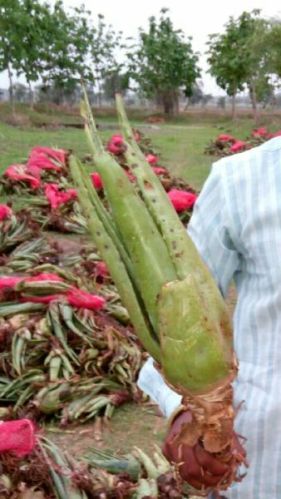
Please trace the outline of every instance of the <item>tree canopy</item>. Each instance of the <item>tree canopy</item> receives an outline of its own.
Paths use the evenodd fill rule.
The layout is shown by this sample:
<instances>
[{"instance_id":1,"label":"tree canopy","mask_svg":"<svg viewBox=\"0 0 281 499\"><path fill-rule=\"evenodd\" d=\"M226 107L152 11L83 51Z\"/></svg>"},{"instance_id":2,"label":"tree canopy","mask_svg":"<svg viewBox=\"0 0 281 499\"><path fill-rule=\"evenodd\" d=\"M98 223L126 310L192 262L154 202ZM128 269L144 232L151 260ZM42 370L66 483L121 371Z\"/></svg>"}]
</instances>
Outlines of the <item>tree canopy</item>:
<instances>
[{"instance_id":1,"label":"tree canopy","mask_svg":"<svg viewBox=\"0 0 281 499\"><path fill-rule=\"evenodd\" d=\"M234 105L235 101L235 97L238 92L248 88L254 111L256 111L257 100L262 99L262 95L270 90L269 76L271 69L270 61L271 57L269 47L266 41L270 27L270 23L262 18L258 9L251 12L244 12L236 19L231 17L226 25L224 33L214 34L209 36L208 62L210 66L210 74L215 77L217 84L226 91L228 95L233 97L233 114L235 110Z\"/></svg>"},{"instance_id":2,"label":"tree canopy","mask_svg":"<svg viewBox=\"0 0 281 499\"><path fill-rule=\"evenodd\" d=\"M139 40L137 45L133 47L129 53L131 76L139 85L144 94L148 97L156 98L162 103L165 114L173 114L177 107L179 90L182 88L186 92L190 91L200 74L200 70L198 64L198 55L193 51L191 38L186 38L181 30L175 29L169 16L167 9L161 9L159 21L154 17L149 18L148 30L139 29Z\"/></svg>"}]
</instances>

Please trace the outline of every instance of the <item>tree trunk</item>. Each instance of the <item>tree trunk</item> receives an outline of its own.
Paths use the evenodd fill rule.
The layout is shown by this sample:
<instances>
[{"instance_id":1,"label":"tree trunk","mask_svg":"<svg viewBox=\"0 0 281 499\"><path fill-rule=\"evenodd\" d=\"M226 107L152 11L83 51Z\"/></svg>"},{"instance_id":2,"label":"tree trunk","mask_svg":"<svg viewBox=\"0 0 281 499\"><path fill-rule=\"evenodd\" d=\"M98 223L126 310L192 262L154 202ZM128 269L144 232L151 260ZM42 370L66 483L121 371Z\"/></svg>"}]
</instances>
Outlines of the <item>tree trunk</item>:
<instances>
[{"instance_id":1,"label":"tree trunk","mask_svg":"<svg viewBox=\"0 0 281 499\"><path fill-rule=\"evenodd\" d=\"M187 97L186 103L184 109L184 111L187 111L190 105L190 98Z\"/></svg>"},{"instance_id":2,"label":"tree trunk","mask_svg":"<svg viewBox=\"0 0 281 499\"><path fill-rule=\"evenodd\" d=\"M163 104L163 99L161 93L160 94L158 90L156 91L155 100L155 104L157 111L160 110Z\"/></svg>"},{"instance_id":3,"label":"tree trunk","mask_svg":"<svg viewBox=\"0 0 281 499\"><path fill-rule=\"evenodd\" d=\"M257 100L255 84L253 83L252 82L249 86L249 90L250 96L251 101L253 110L253 117L256 124L257 124L258 120L258 113Z\"/></svg>"},{"instance_id":4,"label":"tree trunk","mask_svg":"<svg viewBox=\"0 0 281 499\"><path fill-rule=\"evenodd\" d=\"M164 114L169 117L173 116L174 112L174 96L172 92L166 91L168 92L163 92L162 97L162 103L164 111Z\"/></svg>"},{"instance_id":5,"label":"tree trunk","mask_svg":"<svg viewBox=\"0 0 281 499\"><path fill-rule=\"evenodd\" d=\"M15 115L15 108L14 91L14 87L13 83L12 72L10 66L10 64L8 64L7 71L8 69L9 87L9 99L12 111L12 114Z\"/></svg>"},{"instance_id":6,"label":"tree trunk","mask_svg":"<svg viewBox=\"0 0 281 499\"><path fill-rule=\"evenodd\" d=\"M177 116L179 113L179 95L177 90L175 91L174 92L174 111Z\"/></svg>"},{"instance_id":7,"label":"tree trunk","mask_svg":"<svg viewBox=\"0 0 281 499\"><path fill-rule=\"evenodd\" d=\"M28 81L29 93L29 104L31 109L33 110L34 108L34 94L31 86L31 82L29 81Z\"/></svg>"},{"instance_id":8,"label":"tree trunk","mask_svg":"<svg viewBox=\"0 0 281 499\"><path fill-rule=\"evenodd\" d=\"M236 118L236 91L235 91L232 96L232 120L235 120Z\"/></svg>"},{"instance_id":9,"label":"tree trunk","mask_svg":"<svg viewBox=\"0 0 281 499\"><path fill-rule=\"evenodd\" d=\"M97 86L98 90L97 95L98 107L101 107L102 105L102 96L101 81L99 77L97 80Z\"/></svg>"}]
</instances>

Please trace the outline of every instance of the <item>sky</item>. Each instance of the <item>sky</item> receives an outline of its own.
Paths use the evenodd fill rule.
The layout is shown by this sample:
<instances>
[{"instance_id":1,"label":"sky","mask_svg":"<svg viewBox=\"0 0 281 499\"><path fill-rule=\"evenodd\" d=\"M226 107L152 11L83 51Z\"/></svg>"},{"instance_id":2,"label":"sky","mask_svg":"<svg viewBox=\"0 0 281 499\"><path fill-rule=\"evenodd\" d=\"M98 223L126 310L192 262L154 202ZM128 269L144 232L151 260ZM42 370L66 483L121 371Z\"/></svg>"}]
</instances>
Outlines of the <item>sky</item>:
<instances>
[{"instance_id":1,"label":"sky","mask_svg":"<svg viewBox=\"0 0 281 499\"><path fill-rule=\"evenodd\" d=\"M237 0L233 1L227 0L90 0L64 0L64 6L69 7L79 6L83 3L94 15L103 14L107 23L112 24L115 29L123 32L125 36L136 37L139 27L145 28L148 24L147 20L151 16L157 16L162 7L168 8L175 28L182 29L185 34L193 37L193 49L200 53L200 65L204 72L203 76L204 92L216 94L220 93L213 79L206 73L207 67L205 53L208 34L220 32L230 16L238 17L244 11L250 11L254 9L260 9L265 17L281 17L281 4L276 0ZM7 77L3 72L0 76L0 87L7 87Z\"/></svg>"}]
</instances>

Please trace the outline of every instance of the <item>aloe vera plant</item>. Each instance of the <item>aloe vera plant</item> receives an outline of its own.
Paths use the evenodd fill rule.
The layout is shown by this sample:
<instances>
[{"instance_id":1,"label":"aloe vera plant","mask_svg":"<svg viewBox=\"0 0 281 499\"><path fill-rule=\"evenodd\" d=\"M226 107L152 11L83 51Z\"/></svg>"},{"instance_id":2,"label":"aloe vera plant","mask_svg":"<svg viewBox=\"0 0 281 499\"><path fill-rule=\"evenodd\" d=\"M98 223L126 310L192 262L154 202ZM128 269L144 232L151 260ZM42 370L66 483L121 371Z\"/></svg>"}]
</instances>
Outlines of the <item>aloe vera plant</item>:
<instances>
[{"instance_id":1,"label":"aloe vera plant","mask_svg":"<svg viewBox=\"0 0 281 499\"><path fill-rule=\"evenodd\" d=\"M171 387L183 396L183 405L192 409L192 423L186 425L180 437L191 442L199 437L207 451L219 453L231 460L234 473L220 485L225 489L231 480L235 478L239 459L231 455L234 412L232 406L232 393L231 382L238 371L233 349L231 324L225 303L211 275L177 216L161 184L138 147L126 115L121 98L117 96L117 108L123 133L127 139L125 156L137 180L137 189L131 184L119 164L103 148L86 95L81 111L85 121L85 129L97 171L101 176L109 209L107 213L105 223L93 197L92 189L76 159L72 156L70 163L72 174L78 188L80 201L87 218L91 235L110 271L143 345L156 361L158 367ZM138 322L142 314L144 327L140 329L134 315L137 311ZM123 289L125 284L127 294Z\"/></svg>"}]
</instances>

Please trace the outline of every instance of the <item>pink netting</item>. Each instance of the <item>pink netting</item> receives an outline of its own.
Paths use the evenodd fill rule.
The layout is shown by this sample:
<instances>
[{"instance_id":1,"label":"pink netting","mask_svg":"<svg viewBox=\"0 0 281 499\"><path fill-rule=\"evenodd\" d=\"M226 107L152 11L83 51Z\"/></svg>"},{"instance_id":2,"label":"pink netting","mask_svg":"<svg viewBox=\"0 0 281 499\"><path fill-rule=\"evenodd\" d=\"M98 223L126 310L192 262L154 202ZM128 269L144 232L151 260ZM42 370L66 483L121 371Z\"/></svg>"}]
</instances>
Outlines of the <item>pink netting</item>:
<instances>
[{"instance_id":1,"label":"pink netting","mask_svg":"<svg viewBox=\"0 0 281 499\"><path fill-rule=\"evenodd\" d=\"M146 161L151 165L156 165L158 163L159 159L156 155L150 153L146 155Z\"/></svg>"},{"instance_id":2,"label":"pink netting","mask_svg":"<svg viewBox=\"0 0 281 499\"><path fill-rule=\"evenodd\" d=\"M96 172L95 172L90 175L91 177L92 183L93 185L97 190L102 188L103 186L102 180L100 175Z\"/></svg>"},{"instance_id":3,"label":"pink netting","mask_svg":"<svg viewBox=\"0 0 281 499\"><path fill-rule=\"evenodd\" d=\"M36 275L31 277L28 277L24 280L27 282L47 281L62 282L63 280L65 280L56 274L52 273L40 273Z\"/></svg>"},{"instance_id":4,"label":"pink netting","mask_svg":"<svg viewBox=\"0 0 281 499\"><path fill-rule=\"evenodd\" d=\"M167 175L168 173L167 169L163 167L159 166L152 166L152 169L156 175Z\"/></svg>"},{"instance_id":5,"label":"pink netting","mask_svg":"<svg viewBox=\"0 0 281 499\"><path fill-rule=\"evenodd\" d=\"M66 158L68 154L66 150L58 149L54 149L49 147L43 146L36 146L31 150L30 159L32 156L39 155L45 155L50 157L60 162L61 163L65 164L66 160Z\"/></svg>"},{"instance_id":6,"label":"pink netting","mask_svg":"<svg viewBox=\"0 0 281 499\"><path fill-rule=\"evenodd\" d=\"M70 305L79 308L94 310L98 310L104 307L106 302L104 298L100 296L91 294L77 288L73 287L67 294L67 300Z\"/></svg>"},{"instance_id":7,"label":"pink netting","mask_svg":"<svg viewBox=\"0 0 281 499\"><path fill-rule=\"evenodd\" d=\"M176 189L172 189L168 192L168 196L174 207L177 212L181 212L192 208L197 198L196 194L193 193L188 191L184 191Z\"/></svg>"},{"instance_id":8,"label":"pink netting","mask_svg":"<svg viewBox=\"0 0 281 499\"><path fill-rule=\"evenodd\" d=\"M7 218L11 217L12 213L12 211L10 207L5 204L0 204L0 221L6 220Z\"/></svg>"},{"instance_id":9,"label":"pink netting","mask_svg":"<svg viewBox=\"0 0 281 499\"><path fill-rule=\"evenodd\" d=\"M40 179L34 177L26 172L26 165L18 164L14 164L16 165L11 165L5 170L4 175L15 181L23 181L29 183L31 188L34 189L38 189L41 185Z\"/></svg>"},{"instance_id":10,"label":"pink netting","mask_svg":"<svg viewBox=\"0 0 281 499\"><path fill-rule=\"evenodd\" d=\"M60 206L68 202L77 198L77 191L74 189L68 189L64 192L60 190L60 186L58 184L52 183L48 183L50 184L45 184L45 195L50 204L52 209L56 209Z\"/></svg>"},{"instance_id":11,"label":"pink netting","mask_svg":"<svg viewBox=\"0 0 281 499\"><path fill-rule=\"evenodd\" d=\"M27 164L27 168L28 170L31 168L36 167L41 170L53 170L59 172L60 172L62 167L56 164L50 159L46 156L42 154L38 154L34 153L30 157Z\"/></svg>"},{"instance_id":12,"label":"pink netting","mask_svg":"<svg viewBox=\"0 0 281 499\"><path fill-rule=\"evenodd\" d=\"M0 453L5 452L11 452L15 454L19 457L23 456L30 453L34 449L36 441L35 434L35 427L31 420L25 419L10 421L4 422L0 422Z\"/></svg>"}]
</instances>

